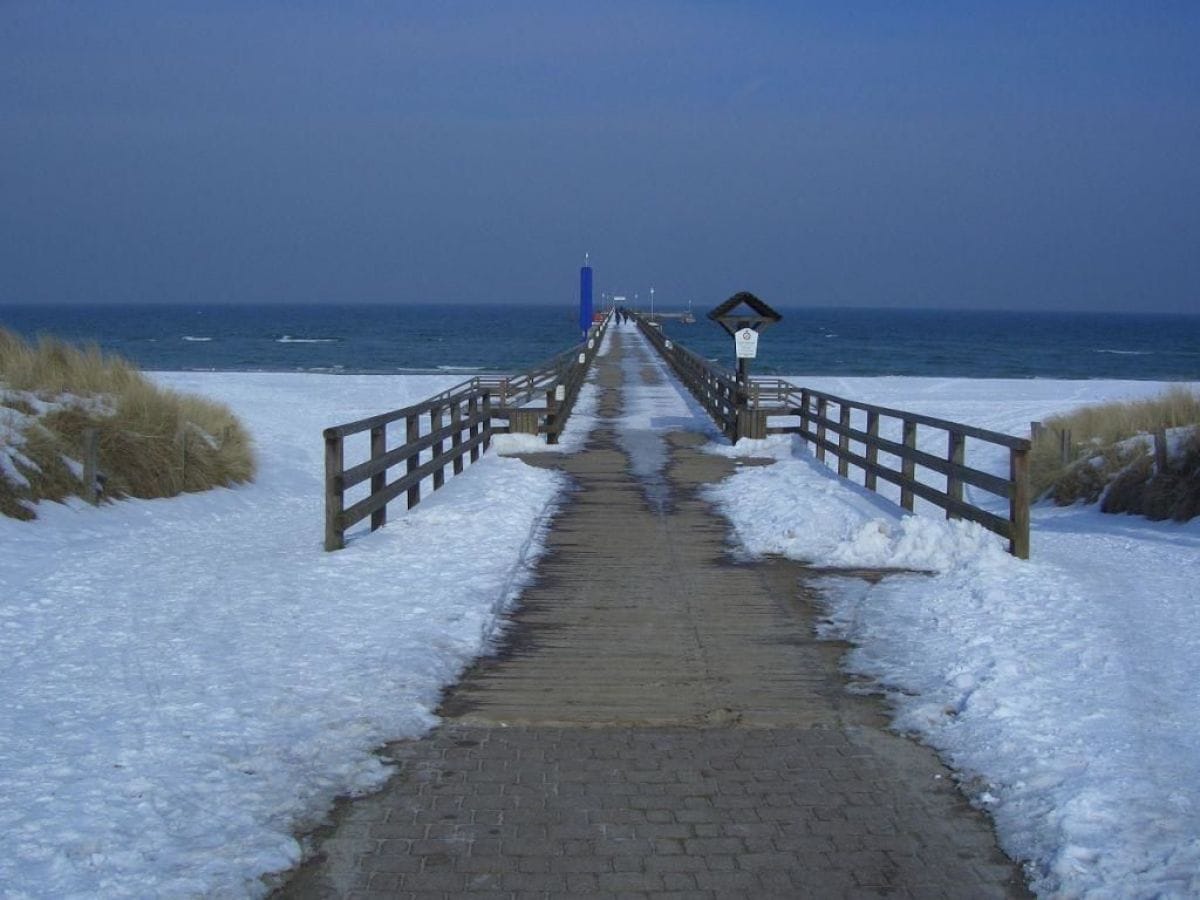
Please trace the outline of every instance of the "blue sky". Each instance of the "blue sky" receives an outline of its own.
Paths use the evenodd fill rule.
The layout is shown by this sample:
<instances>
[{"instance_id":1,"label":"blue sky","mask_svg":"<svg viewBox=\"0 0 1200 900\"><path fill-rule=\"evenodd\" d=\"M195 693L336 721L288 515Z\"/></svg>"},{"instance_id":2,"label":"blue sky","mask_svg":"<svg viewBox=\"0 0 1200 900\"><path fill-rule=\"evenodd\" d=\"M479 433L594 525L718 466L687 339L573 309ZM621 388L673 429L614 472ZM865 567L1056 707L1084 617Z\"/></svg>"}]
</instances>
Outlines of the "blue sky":
<instances>
[{"instance_id":1,"label":"blue sky","mask_svg":"<svg viewBox=\"0 0 1200 900\"><path fill-rule=\"evenodd\" d=\"M599 291L655 291L661 302L714 303L743 288L779 304L1200 312L1200 3L484 3L0 2L0 302L570 301L583 252L591 252Z\"/></svg>"}]
</instances>

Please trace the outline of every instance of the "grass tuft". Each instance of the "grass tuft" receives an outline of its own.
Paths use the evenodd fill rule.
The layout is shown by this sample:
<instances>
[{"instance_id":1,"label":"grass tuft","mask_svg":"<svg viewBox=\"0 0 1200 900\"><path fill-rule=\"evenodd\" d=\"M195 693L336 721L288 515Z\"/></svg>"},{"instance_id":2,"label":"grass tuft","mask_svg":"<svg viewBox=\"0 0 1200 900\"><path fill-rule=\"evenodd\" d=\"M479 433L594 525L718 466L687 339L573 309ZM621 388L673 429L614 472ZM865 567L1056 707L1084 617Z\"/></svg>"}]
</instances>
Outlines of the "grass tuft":
<instances>
[{"instance_id":1,"label":"grass tuft","mask_svg":"<svg viewBox=\"0 0 1200 900\"><path fill-rule=\"evenodd\" d=\"M0 513L18 518L33 519L36 502L84 495L85 433L94 429L104 497L165 497L248 481L254 477L255 463L249 434L226 406L209 400L160 388L149 381L131 363L91 345L79 347L44 336L33 345L0 328Z\"/></svg>"},{"instance_id":2,"label":"grass tuft","mask_svg":"<svg viewBox=\"0 0 1200 900\"><path fill-rule=\"evenodd\" d=\"M1139 401L1117 402L1086 407L1044 421L1044 429L1034 440L1030 458L1031 482L1036 495L1050 497L1060 506L1082 501L1091 503L1101 501L1103 510L1136 512L1155 518L1192 517L1192 501L1180 499L1195 492L1196 462L1200 457L1200 427L1160 473L1155 465L1152 436L1155 431L1200 426L1200 396L1182 384L1169 389L1160 396Z\"/></svg>"}]
</instances>

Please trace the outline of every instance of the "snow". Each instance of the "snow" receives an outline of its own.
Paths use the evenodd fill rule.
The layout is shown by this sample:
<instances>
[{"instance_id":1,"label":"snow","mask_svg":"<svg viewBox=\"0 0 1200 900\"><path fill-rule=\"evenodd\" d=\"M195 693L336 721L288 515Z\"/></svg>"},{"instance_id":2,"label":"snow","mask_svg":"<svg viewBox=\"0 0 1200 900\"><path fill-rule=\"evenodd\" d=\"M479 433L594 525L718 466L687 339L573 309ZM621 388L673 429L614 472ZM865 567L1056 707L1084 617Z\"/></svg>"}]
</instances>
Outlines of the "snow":
<instances>
[{"instance_id":1,"label":"snow","mask_svg":"<svg viewBox=\"0 0 1200 900\"><path fill-rule=\"evenodd\" d=\"M1182 525L1100 514L1095 506L1034 507L1031 561L1019 561L1004 553L1001 539L972 524L947 521L931 506L911 515L837 476L790 437L712 447L718 453L775 457L774 466L744 468L711 491L746 553L778 553L824 566L909 569L872 584L849 576L821 578L828 614L822 632L854 644L844 663L849 671L870 677L895 705L895 726L933 745L959 774L968 793L994 817L1004 850L1025 862L1034 889L1043 896L1186 897L1200 895L1200 709L1193 698L1200 664L1200 521ZM1086 404L1158 394L1166 385L1148 382L884 378L872 379L794 378L796 382L846 397L1027 436L1030 422ZM1003 454L975 444L969 464L1003 473Z\"/></svg>"},{"instance_id":2,"label":"snow","mask_svg":"<svg viewBox=\"0 0 1200 900\"><path fill-rule=\"evenodd\" d=\"M502 455L515 455L523 453L574 453L582 448L594 423L598 399L598 389L593 380L589 380L581 386L565 430L556 444L547 444L545 435L519 434L498 434L493 437L493 448Z\"/></svg>"},{"instance_id":3,"label":"snow","mask_svg":"<svg viewBox=\"0 0 1200 900\"><path fill-rule=\"evenodd\" d=\"M345 551L321 552L322 428L417 401L456 382L458 377L176 373L155 376L163 385L223 400L245 421L256 440L261 472L254 485L169 499L100 506L41 504L35 523L0 519L0 662L6 693L0 713L0 883L4 896L256 896L265 892L260 875L292 866L302 851L292 834L319 821L336 795L375 788L388 773L372 750L387 740L420 735L433 724L440 691L495 637L499 613L526 583L563 483L561 475L492 452L375 534L356 527ZM1200 662L1200 525L1101 515L1093 507L1035 508L1031 561L1014 560L996 536L919 505L916 517L837 477L787 436L729 447L651 351L634 338L619 434L645 480L662 482L665 432L682 428L709 435L713 452L774 457L774 466L743 468L712 492L745 553L781 553L829 566L902 567L874 585L848 577L825 577L826 634L853 642L846 667L870 677L894 702L896 725L935 746L995 820L1005 850L1026 861L1038 893L1056 896L1193 896L1200 893L1200 712L1193 696ZM1152 382L886 378L794 379L830 393L1024 435L1030 422L1085 403L1148 396L1163 388ZM594 419L595 388L585 387L563 444L577 448ZM968 442L969 463L1003 472L1004 455ZM656 385L640 382L646 371L664 376Z\"/></svg>"},{"instance_id":4,"label":"snow","mask_svg":"<svg viewBox=\"0 0 1200 900\"><path fill-rule=\"evenodd\" d=\"M65 393L46 398L33 392L12 389L0 382L0 477L19 488L28 488L32 485L23 471L40 471L40 467L22 451L29 431L40 427L38 418L49 413L70 408L77 408L94 415L112 415L114 411L111 401L105 397L80 397ZM81 477L82 465L76 461L64 456L63 461L77 477ZM22 412L18 406L30 409L31 413Z\"/></svg>"},{"instance_id":5,"label":"snow","mask_svg":"<svg viewBox=\"0 0 1200 900\"><path fill-rule=\"evenodd\" d=\"M41 504L31 524L0 518L0 665L6 690L0 726L0 891L8 897L261 895L260 875L292 866L302 852L292 833L317 823L337 795L371 789L389 774L371 750L392 739L417 736L433 725L439 694L496 634L498 615L527 580L562 484L562 475L490 453L407 513L393 506L388 527L369 535L361 525L343 552L322 553L322 427L415 402L458 381L455 377L179 373L154 376L167 387L204 394L229 404L256 437L261 474L253 485L153 501L128 501L102 506ZM591 424L585 410L567 426L571 441Z\"/></svg>"}]
</instances>

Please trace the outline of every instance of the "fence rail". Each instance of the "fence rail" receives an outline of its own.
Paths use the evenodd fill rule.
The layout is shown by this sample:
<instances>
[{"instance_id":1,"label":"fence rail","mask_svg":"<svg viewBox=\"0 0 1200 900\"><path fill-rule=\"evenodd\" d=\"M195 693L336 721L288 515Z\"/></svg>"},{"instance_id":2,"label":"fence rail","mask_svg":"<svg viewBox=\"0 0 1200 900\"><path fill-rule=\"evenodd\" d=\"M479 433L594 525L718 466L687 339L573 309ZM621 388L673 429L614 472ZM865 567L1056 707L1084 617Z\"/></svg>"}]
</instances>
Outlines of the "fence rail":
<instances>
[{"instance_id":1,"label":"fence rail","mask_svg":"<svg viewBox=\"0 0 1200 900\"><path fill-rule=\"evenodd\" d=\"M1009 552L1022 559L1029 557L1029 440L939 418L850 400L776 379L754 378L740 385L735 375L671 340L640 316L637 325L727 436L735 441L740 437L763 437L771 433L796 433L814 446L816 458L824 463L829 453L837 460L838 476L848 478L851 465L862 471L864 487L875 492L881 479L900 488L900 505L911 513L917 496L944 510L948 518L972 520L1009 541ZM968 466L966 460L967 439L1006 448L1009 458L1008 476L1004 477ZM967 484L1008 501L1008 518L966 501L963 491ZM943 432L945 456L919 449L918 428ZM944 479L944 490L918 477L918 468ZM799 424L771 425L771 418L799 416ZM894 457L899 467L894 468L881 461L880 455ZM886 432L899 432L899 441L880 433L882 421Z\"/></svg>"},{"instance_id":2,"label":"fence rail","mask_svg":"<svg viewBox=\"0 0 1200 900\"><path fill-rule=\"evenodd\" d=\"M1022 559L1029 557L1029 440L931 416L859 402L780 381L757 383L756 395L767 416L800 416L800 426L768 427L770 433L796 433L814 445L816 458L824 462L828 453L836 459L838 475L848 478L851 465L862 471L864 487L875 492L881 479L900 488L900 506L911 512L918 497L944 510L947 517L970 520L1009 540L1009 552ZM966 461L967 438L1006 449L1010 460L1007 478L969 466ZM1008 502L1007 518L965 500L964 485L971 485ZM931 439L947 448L943 456L920 449L919 429L941 433ZM944 479L944 490L919 477L918 468ZM881 423L899 431L899 442L881 435ZM770 406L762 402L774 393L784 402ZM895 458L898 468L884 464L879 454Z\"/></svg>"},{"instance_id":3,"label":"fence rail","mask_svg":"<svg viewBox=\"0 0 1200 900\"><path fill-rule=\"evenodd\" d=\"M474 464L490 447L494 433L525 430L547 434L548 443L555 443L566 424L608 322L605 318L581 344L525 372L511 376L477 376L413 405L325 429L325 550L343 549L347 530L369 516L372 532L386 524L388 504L405 495L407 508L415 507L422 499L422 485L428 478L434 491L444 486L448 468L453 476L463 472L468 460ZM365 460L346 466L347 438L360 445L359 434L369 437ZM369 482L367 493L347 506L347 492ZM403 442L389 449L389 434L403 423ZM523 406L546 390L546 407ZM389 482L389 470L403 466L403 474ZM507 420L507 426L496 425L497 420Z\"/></svg>"}]
</instances>

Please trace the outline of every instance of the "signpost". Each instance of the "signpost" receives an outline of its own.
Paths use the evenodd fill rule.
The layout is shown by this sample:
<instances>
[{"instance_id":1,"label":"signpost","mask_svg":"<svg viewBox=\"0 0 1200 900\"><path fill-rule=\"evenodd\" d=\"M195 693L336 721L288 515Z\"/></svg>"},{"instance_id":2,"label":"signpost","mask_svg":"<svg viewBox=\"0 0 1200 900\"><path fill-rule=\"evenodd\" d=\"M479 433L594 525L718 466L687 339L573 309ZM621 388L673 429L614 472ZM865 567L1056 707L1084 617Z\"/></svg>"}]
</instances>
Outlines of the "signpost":
<instances>
[{"instance_id":1,"label":"signpost","mask_svg":"<svg viewBox=\"0 0 1200 900\"><path fill-rule=\"evenodd\" d=\"M759 336L762 331L781 320L782 316L750 292L739 292L708 313L708 318L716 322L734 338L737 367L738 394L737 399L738 420L735 441L742 437L765 438L765 422L750 409L748 360L757 357Z\"/></svg>"}]
</instances>

